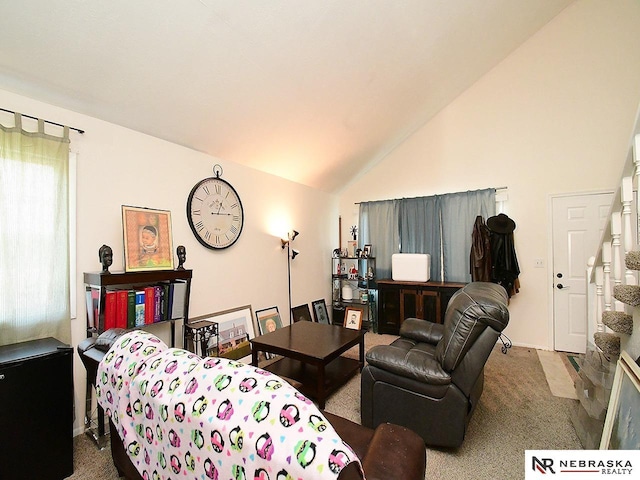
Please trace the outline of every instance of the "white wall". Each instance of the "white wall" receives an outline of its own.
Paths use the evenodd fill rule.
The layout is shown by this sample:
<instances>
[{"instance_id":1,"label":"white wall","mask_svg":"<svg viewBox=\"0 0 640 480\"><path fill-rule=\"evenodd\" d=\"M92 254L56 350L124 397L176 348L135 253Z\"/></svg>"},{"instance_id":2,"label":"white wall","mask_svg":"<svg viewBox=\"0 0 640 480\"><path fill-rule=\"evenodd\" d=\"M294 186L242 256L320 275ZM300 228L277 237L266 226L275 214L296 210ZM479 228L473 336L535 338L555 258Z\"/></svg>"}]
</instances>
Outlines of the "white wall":
<instances>
[{"instance_id":1,"label":"white wall","mask_svg":"<svg viewBox=\"0 0 640 480\"><path fill-rule=\"evenodd\" d=\"M550 196L556 194L616 189L625 159L640 97L640 37L636 34L640 21L640 3L634 0L609 2L580 0L569 7L364 175L341 192L339 211L348 224L356 221L354 202L427 195L492 187L508 186L507 214L516 221L515 241L521 272L521 290L512 300L510 306L511 320L506 332L515 344L552 349L550 227ZM535 258L545 259L545 268L534 268Z\"/></svg>"},{"instance_id":2,"label":"white wall","mask_svg":"<svg viewBox=\"0 0 640 480\"><path fill-rule=\"evenodd\" d=\"M277 305L284 323L288 321L288 298L286 254L280 247L280 237L293 227L301 233L292 245L302 253L292 263L292 302L294 306L322 298L330 305L331 293L331 255L337 235L337 197L270 175L92 118L0 90L0 105L5 108L40 117L86 130L84 135L72 134L72 149L78 151L77 269L74 273L78 283L77 319L72 321L72 343L74 347L86 336L83 272L101 270L97 251L104 242L114 249L114 262L110 271L121 271L123 267L123 250L121 208L122 204L171 210L174 246L182 244L187 248L186 268L193 269L190 311L192 317L250 304L254 310ZM242 235L235 245L223 251L213 251L200 246L190 230L185 213L188 193L198 181L212 175L212 166L220 163L224 170L222 177L234 186L242 199L246 220ZM75 432L80 433L84 414L85 368L74 354L76 410ZM153 332L169 342L169 328L163 325L154 327ZM181 347L181 325L177 325L177 341Z\"/></svg>"}]
</instances>

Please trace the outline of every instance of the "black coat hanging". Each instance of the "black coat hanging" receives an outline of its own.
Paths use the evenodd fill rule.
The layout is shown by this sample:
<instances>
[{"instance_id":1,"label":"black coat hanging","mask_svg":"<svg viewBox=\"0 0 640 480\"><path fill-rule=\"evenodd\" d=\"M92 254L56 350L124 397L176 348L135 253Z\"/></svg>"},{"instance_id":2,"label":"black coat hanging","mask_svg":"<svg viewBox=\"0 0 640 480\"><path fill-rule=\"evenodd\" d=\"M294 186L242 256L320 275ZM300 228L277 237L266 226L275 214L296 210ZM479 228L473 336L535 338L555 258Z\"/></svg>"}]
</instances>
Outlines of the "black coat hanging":
<instances>
[{"instance_id":1,"label":"black coat hanging","mask_svg":"<svg viewBox=\"0 0 640 480\"><path fill-rule=\"evenodd\" d=\"M490 232L491 252L492 265L491 274L491 280L501 285L506 289L509 296L515 295L519 288L519 284L518 277L520 272L515 250L513 233L516 227L516 223L505 214L499 214L488 219L486 224Z\"/></svg>"}]
</instances>

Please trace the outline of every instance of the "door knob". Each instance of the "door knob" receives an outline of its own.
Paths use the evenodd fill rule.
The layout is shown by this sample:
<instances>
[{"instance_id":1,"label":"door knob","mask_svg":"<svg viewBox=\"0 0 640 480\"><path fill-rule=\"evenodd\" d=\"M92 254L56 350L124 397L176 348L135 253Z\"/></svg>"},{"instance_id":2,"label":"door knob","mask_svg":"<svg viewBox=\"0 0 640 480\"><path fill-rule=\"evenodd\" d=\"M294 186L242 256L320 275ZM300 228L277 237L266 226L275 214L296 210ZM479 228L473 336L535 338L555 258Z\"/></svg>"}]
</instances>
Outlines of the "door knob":
<instances>
[{"instance_id":1,"label":"door knob","mask_svg":"<svg viewBox=\"0 0 640 480\"><path fill-rule=\"evenodd\" d=\"M559 283L558 285L557 283L557 288L562 290L563 289L567 289L571 287L567 286L564 286L563 284Z\"/></svg>"}]
</instances>

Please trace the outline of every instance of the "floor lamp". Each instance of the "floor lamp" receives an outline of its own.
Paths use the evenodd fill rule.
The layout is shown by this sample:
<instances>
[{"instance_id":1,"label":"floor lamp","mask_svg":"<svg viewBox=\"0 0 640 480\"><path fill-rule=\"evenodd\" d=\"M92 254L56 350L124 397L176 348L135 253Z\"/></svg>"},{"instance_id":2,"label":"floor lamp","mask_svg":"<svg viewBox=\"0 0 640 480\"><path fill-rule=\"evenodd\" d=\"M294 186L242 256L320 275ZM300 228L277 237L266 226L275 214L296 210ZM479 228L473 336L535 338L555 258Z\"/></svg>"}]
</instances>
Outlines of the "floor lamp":
<instances>
[{"instance_id":1,"label":"floor lamp","mask_svg":"<svg viewBox=\"0 0 640 480\"><path fill-rule=\"evenodd\" d=\"M287 234L287 239L281 239L281 248L287 250L287 263L288 285L289 317L290 315L290 326L293 322L292 313L291 311L292 307L291 284L291 261L295 259L300 252L296 250L291 248L291 242L299 235L299 231L293 230Z\"/></svg>"}]
</instances>

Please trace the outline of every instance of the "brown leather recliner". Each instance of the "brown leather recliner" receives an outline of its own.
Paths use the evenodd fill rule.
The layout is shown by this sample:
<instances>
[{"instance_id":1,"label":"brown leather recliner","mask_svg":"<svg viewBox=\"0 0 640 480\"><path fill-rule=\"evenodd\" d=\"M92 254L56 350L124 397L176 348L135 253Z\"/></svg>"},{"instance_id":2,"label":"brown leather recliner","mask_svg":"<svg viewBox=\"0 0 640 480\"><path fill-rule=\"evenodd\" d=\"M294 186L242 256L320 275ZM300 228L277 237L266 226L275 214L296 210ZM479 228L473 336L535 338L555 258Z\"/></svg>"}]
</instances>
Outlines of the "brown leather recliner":
<instances>
[{"instance_id":1,"label":"brown leather recliner","mask_svg":"<svg viewBox=\"0 0 640 480\"><path fill-rule=\"evenodd\" d=\"M429 446L457 447L462 444L468 423L476 407L484 386L484 366L500 334L509 322L508 295L503 287L493 283L473 282L456 292L448 304L443 325L416 318L405 319L400 330L400 338L391 344L371 348L366 354L367 366L362 370L361 385L361 417L363 426L374 427L385 422L402 425L418 433Z\"/></svg>"}]
</instances>

